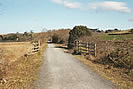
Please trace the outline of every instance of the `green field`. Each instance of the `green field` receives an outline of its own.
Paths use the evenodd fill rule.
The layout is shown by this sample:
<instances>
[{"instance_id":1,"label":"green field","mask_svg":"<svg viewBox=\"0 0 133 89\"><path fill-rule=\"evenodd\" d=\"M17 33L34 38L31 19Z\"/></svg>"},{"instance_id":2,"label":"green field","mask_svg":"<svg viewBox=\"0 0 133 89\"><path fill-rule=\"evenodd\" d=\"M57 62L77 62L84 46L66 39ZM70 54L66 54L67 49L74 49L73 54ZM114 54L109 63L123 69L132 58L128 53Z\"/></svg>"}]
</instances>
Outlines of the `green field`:
<instances>
[{"instance_id":1,"label":"green field","mask_svg":"<svg viewBox=\"0 0 133 89\"><path fill-rule=\"evenodd\" d=\"M100 36L100 39L105 40L115 40L113 41L118 40L131 39L133 39L133 34L121 35L112 35L104 34Z\"/></svg>"}]
</instances>

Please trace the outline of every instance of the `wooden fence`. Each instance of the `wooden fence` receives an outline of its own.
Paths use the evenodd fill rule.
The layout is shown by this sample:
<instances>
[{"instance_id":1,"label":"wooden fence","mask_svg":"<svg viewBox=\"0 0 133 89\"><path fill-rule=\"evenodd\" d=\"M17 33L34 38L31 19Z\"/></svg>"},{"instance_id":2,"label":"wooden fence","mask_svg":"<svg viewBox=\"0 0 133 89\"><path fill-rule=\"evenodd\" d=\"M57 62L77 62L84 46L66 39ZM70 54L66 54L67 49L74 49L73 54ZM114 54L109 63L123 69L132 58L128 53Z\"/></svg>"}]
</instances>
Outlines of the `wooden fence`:
<instances>
[{"instance_id":1,"label":"wooden fence","mask_svg":"<svg viewBox=\"0 0 133 89\"><path fill-rule=\"evenodd\" d=\"M38 52L40 49L40 41L36 41L32 43L33 47L32 48L32 53Z\"/></svg>"},{"instance_id":2,"label":"wooden fence","mask_svg":"<svg viewBox=\"0 0 133 89\"><path fill-rule=\"evenodd\" d=\"M36 41L32 42L32 47L30 49L24 56L26 56L26 57L34 54L40 51L40 41Z\"/></svg>"},{"instance_id":3,"label":"wooden fence","mask_svg":"<svg viewBox=\"0 0 133 89\"><path fill-rule=\"evenodd\" d=\"M78 48L78 52L82 54L91 55L96 56L96 44L95 43L85 42L75 41L75 48Z\"/></svg>"}]
</instances>

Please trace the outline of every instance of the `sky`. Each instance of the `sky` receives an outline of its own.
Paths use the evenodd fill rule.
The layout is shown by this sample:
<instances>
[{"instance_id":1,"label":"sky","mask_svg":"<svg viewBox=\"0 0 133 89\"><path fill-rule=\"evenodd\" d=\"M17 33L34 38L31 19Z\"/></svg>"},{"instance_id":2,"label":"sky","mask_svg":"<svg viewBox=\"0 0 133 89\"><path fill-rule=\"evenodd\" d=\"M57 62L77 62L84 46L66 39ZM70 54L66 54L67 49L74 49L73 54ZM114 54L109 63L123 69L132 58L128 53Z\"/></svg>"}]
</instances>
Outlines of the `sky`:
<instances>
[{"instance_id":1,"label":"sky","mask_svg":"<svg viewBox=\"0 0 133 89\"><path fill-rule=\"evenodd\" d=\"M3 33L10 33L23 32L32 30L35 32L46 31L48 28L48 30L66 28L72 28L76 25L84 25L89 27L87 28L97 28L105 30L108 29L112 29L117 28L122 30L129 29L133 27L133 0L0 0L0 34Z\"/></svg>"}]
</instances>

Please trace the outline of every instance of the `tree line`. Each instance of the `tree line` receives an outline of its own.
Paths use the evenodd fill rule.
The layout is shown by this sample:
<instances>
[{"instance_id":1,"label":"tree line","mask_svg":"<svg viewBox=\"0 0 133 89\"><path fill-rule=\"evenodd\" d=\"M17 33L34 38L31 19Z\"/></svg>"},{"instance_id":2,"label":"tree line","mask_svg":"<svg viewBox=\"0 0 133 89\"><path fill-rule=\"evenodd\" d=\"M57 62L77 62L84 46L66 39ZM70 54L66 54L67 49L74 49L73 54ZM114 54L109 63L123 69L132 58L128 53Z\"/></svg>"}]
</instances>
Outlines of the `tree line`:
<instances>
[{"instance_id":1,"label":"tree line","mask_svg":"<svg viewBox=\"0 0 133 89\"><path fill-rule=\"evenodd\" d=\"M16 32L18 33L13 33L4 35L0 35L0 42L9 42L14 41L12 42L17 41L19 41L17 42L22 41L28 41L32 40L33 36L33 32L28 32L20 33Z\"/></svg>"}]
</instances>

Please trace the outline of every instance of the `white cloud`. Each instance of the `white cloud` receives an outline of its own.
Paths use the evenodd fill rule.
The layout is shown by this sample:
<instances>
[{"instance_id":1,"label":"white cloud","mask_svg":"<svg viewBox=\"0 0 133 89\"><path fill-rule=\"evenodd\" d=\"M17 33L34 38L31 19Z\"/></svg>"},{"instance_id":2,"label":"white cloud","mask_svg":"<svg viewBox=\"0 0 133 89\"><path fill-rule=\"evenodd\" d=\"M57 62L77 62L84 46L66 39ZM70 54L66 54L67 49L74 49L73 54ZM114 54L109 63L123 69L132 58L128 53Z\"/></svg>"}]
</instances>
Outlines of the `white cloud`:
<instances>
[{"instance_id":1,"label":"white cloud","mask_svg":"<svg viewBox=\"0 0 133 89\"><path fill-rule=\"evenodd\" d=\"M64 6L68 7L69 8L81 8L81 3L75 2L66 2L68 1L64 2Z\"/></svg>"},{"instance_id":2,"label":"white cloud","mask_svg":"<svg viewBox=\"0 0 133 89\"><path fill-rule=\"evenodd\" d=\"M61 4L68 8L81 8L82 4L81 6L81 3L77 2L72 2L69 0L52 0L52 2L59 4Z\"/></svg>"},{"instance_id":3,"label":"white cloud","mask_svg":"<svg viewBox=\"0 0 133 89\"><path fill-rule=\"evenodd\" d=\"M63 3L63 0L51 0L51 1L56 3L61 4Z\"/></svg>"},{"instance_id":4,"label":"white cloud","mask_svg":"<svg viewBox=\"0 0 133 89\"><path fill-rule=\"evenodd\" d=\"M110 1L106 1L102 2L90 3L88 5L89 9L100 10L113 11L122 12L126 13L130 13L131 11L128 7L126 3L122 2Z\"/></svg>"},{"instance_id":5,"label":"white cloud","mask_svg":"<svg viewBox=\"0 0 133 89\"><path fill-rule=\"evenodd\" d=\"M85 5L83 6L84 3L76 2L72 2L72 0L51 0L52 2L63 5L68 8L75 8L82 9L87 10L85 9L91 10L89 9L94 10L98 10L113 11L119 12L130 13L131 12L131 8L130 10L126 3L122 2L112 1L108 1L98 2L88 3L88 5Z\"/></svg>"},{"instance_id":6,"label":"white cloud","mask_svg":"<svg viewBox=\"0 0 133 89\"><path fill-rule=\"evenodd\" d=\"M129 18L128 21L133 21L133 18Z\"/></svg>"}]
</instances>

